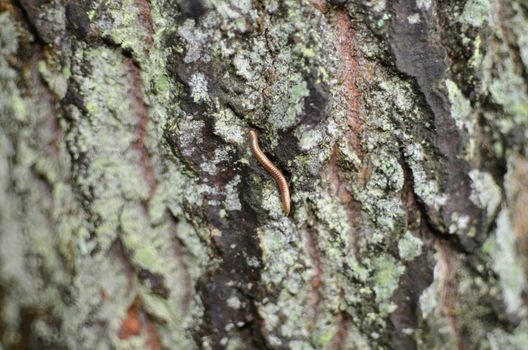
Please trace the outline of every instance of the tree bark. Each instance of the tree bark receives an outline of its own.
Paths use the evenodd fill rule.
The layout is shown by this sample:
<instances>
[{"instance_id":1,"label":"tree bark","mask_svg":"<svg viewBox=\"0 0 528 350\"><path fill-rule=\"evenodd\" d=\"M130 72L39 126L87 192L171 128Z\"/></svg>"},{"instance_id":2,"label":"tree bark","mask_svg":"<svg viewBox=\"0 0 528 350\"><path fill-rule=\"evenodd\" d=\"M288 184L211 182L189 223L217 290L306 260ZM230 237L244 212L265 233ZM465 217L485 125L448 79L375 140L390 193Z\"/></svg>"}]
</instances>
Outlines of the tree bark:
<instances>
[{"instance_id":1,"label":"tree bark","mask_svg":"<svg viewBox=\"0 0 528 350\"><path fill-rule=\"evenodd\" d=\"M526 349L528 342L528 140L528 6L524 0L373 0L369 1L277 0L81 0L0 0L0 349L380 349ZM276 183L250 152L248 130L257 129L261 148L286 176L292 196L292 213L284 215Z\"/></svg>"}]
</instances>

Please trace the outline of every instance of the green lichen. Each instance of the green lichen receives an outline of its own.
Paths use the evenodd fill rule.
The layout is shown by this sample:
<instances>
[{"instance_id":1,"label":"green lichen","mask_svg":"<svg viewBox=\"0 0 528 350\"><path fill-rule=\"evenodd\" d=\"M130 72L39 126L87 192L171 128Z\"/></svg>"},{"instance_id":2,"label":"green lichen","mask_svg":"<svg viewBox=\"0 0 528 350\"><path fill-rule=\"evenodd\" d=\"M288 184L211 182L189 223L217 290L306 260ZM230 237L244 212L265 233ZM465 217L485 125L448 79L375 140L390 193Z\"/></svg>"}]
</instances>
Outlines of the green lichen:
<instances>
[{"instance_id":1,"label":"green lichen","mask_svg":"<svg viewBox=\"0 0 528 350\"><path fill-rule=\"evenodd\" d=\"M279 83L277 87L283 91L283 96L288 96L287 100L280 97L282 95L276 95L275 99L272 103L271 110L272 114L268 118L268 122L281 129L285 129L292 126L296 122L297 118L304 110L304 98L308 96L309 93L306 82L301 74L292 72L280 78L286 80ZM286 52L283 57L279 58L282 60L292 60L290 53Z\"/></svg>"},{"instance_id":2,"label":"green lichen","mask_svg":"<svg viewBox=\"0 0 528 350\"><path fill-rule=\"evenodd\" d=\"M41 75L47 83L51 90L56 94L59 99L63 99L66 94L67 90L67 81L68 77L62 73L56 73L49 70L49 68L44 61L40 61L38 67L39 67L39 71Z\"/></svg>"},{"instance_id":3,"label":"green lichen","mask_svg":"<svg viewBox=\"0 0 528 350\"><path fill-rule=\"evenodd\" d=\"M135 1L131 0L125 0L119 3L104 1L97 1L92 8L96 8L98 2L107 9L104 11L93 11L98 15L92 15L91 20L95 26L101 28L102 35L110 37L116 43L122 47L132 52L135 57L142 59L148 47L149 37L149 29L144 22L141 12L142 11ZM107 25L110 21L111 25Z\"/></svg>"},{"instance_id":4,"label":"green lichen","mask_svg":"<svg viewBox=\"0 0 528 350\"><path fill-rule=\"evenodd\" d=\"M92 202L91 206L100 218L95 229L98 237L97 242L103 246L111 243L118 231L133 267L159 275L164 285L170 292L168 300L157 295L149 279L138 281L131 286L129 281L116 279L113 284L102 283L108 294L122 300L114 308L115 313L104 316L113 327L109 331L116 335L120 324L136 294L140 297L144 310L162 323L157 327L163 343L191 349L195 346L189 333L196 319L200 319L202 310L198 299L193 299L184 319L176 305L183 308L189 297L186 292L203 273L209 259L201 238L194 228L181 219L176 227L167 214L167 210L177 216L182 214L183 197L189 203L201 203L200 192L190 185L193 181L183 175L178 165L169 165L163 175L158 174L159 166L156 152L150 153L157 179L157 190L151 199L143 168L136 166L140 163L139 148L132 146L137 139L137 126L141 118L128 93L138 81L133 79L120 51L108 48L84 49L78 46L72 72L81 89L89 115L81 117L81 111L70 106L74 120L80 121L72 130L70 137L77 137L72 153L84 152L87 156L89 172L77 175L79 189L92 188L95 192L84 192ZM154 30L153 41L149 55L145 56L145 29L137 23L138 10L131 2L128 14L110 9L112 29L106 28L103 35L108 35L141 62L141 79L144 85L139 87L149 108L148 136L142 141L150 152L163 133L161 126L167 119L167 109L173 97L174 87L165 70L167 52L160 50L167 24L156 3L152 4ZM76 311L79 321L73 322L67 335L75 333L94 306L101 283L95 283L92 288L84 287L86 277L81 273L78 282L80 293L79 300L86 300ZM96 263L94 271L86 271L97 276L105 271L112 275L127 276L124 272L106 268ZM83 260L88 260L94 249L87 234ZM87 76L75 70L86 60L93 69ZM178 254L174 252L175 236L186 245ZM113 341L116 347L126 346L127 342L113 337ZM104 22L102 18L93 18L96 27ZM148 202L147 211L142 207ZM92 340L86 340L85 344L91 344Z\"/></svg>"},{"instance_id":5,"label":"green lichen","mask_svg":"<svg viewBox=\"0 0 528 350\"><path fill-rule=\"evenodd\" d=\"M413 235L410 231L407 231L402 239L398 243L398 248L400 257L407 261L410 261L421 254L423 242L418 238Z\"/></svg>"},{"instance_id":6,"label":"green lichen","mask_svg":"<svg viewBox=\"0 0 528 350\"><path fill-rule=\"evenodd\" d=\"M316 199L316 203L319 215L321 215L322 219L326 222L328 229L338 232L342 233L349 232L352 230L349 222L342 219L347 218L347 214L346 210L341 203L328 193L321 190L321 195Z\"/></svg>"},{"instance_id":7,"label":"green lichen","mask_svg":"<svg viewBox=\"0 0 528 350\"><path fill-rule=\"evenodd\" d=\"M0 80L2 84L0 91L0 161L1 172L0 190L3 200L0 204L0 215L2 223L2 233L0 237L0 286L2 297L0 320L2 331L1 343L9 347L18 346L20 338L21 314L29 310L36 313L32 335L46 337L50 334L56 335L56 331L37 314L43 314L52 318L61 316L65 307L59 288L66 288L69 284L68 271L61 253L68 252L65 248L72 238L73 231L82 224L82 216L77 205L68 201L74 197L71 188L62 181L69 176L70 165L65 148L60 143L52 155L41 145L52 142L56 137L53 128L43 127L55 114L48 102L49 95L33 86L27 87L23 78L30 75L30 69L17 64L12 66L19 43L30 40L27 33L8 12L0 13Z\"/></svg>"},{"instance_id":8,"label":"green lichen","mask_svg":"<svg viewBox=\"0 0 528 350\"><path fill-rule=\"evenodd\" d=\"M0 111L2 116L12 115L16 120L21 121L26 120L28 111L25 101L17 88L14 80L17 75L16 71L9 66L8 58L16 52L18 45L18 40L20 35L16 29L8 13L0 13L0 23L3 29L0 38L0 77L4 83L3 88L0 92Z\"/></svg>"},{"instance_id":9,"label":"green lichen","mask_svg":"<svg viewBox=\"0 0 528 350\"><path fill-rule=\"evenodd\" d=\"M471 58L468 63L469 63L469 65L475 69L479 68L481 66L483 58L482 53L482 39L481 35L477 35L477 36L474 42L474 49L473 54Z\"/></svg>"},{"instance_id":10,"label":"green lichen","mask_svg":"<svg viewBox=\"0 0 528 350\"><path fill-rule=\"evenodd\" d=\"M524 80L518 73L518 67L514 59L509 55L508 38L503 36L508 33L501 30L501 24L499 16L492 16L490 26L499 39L501 44L496 51L506 54L501 59L497 59L496 52L492 50L487 50L482 62L482 70L483 76L481 90L490 93L496 103L502 105L505 113L498 115L488 116L489 123L499 129L501 134L506 134L515 128L521 127L525 128L528 122L528 96L523 88L524 84ZM512 8L515 9L512 20L520 24L523 18L520 11L515 4ZM519 41L528 40L525 33L519 32ZM512 30L517 31L516 25L512 25Z\"/></svg>"},{"instance_id":11,"label":"green lichen","mask_svg":"<svg viewBox=\"0 0 528 350\"><path fill-rule=\"evenodd\" d=\"M387 256L380 256L373 261L374 279L374 285L373 289L376 294L376 300L382 303L388 301L398 286L400 276L401 276L405 269L391 256L385 255Z\"/></svg>"}]
</instances>

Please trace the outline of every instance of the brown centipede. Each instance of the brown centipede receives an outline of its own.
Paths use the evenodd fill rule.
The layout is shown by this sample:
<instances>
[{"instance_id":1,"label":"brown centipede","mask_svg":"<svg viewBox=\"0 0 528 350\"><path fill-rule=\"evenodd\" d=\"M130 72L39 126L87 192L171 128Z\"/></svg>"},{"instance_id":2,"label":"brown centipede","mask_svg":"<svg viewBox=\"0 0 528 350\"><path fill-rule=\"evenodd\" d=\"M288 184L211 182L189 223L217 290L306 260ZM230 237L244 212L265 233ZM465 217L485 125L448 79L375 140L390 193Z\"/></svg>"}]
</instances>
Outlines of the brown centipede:
<instances>
[{"instance_id":1,"label":"brown centipede","mask_svg":"<svg viewBox=\"0 0 528 350\"><path fill-rule=\"evenodd\" d=\"M251 149L255 157L259 162L270 174L274 179L279 189L282 204L285 215L288 216L290 212L291 206L290 191L286 179L281 172L262 151L259 145L258 138L258 134L256 130L250 128L249 132Z\"/></svg>"}]
</instances>

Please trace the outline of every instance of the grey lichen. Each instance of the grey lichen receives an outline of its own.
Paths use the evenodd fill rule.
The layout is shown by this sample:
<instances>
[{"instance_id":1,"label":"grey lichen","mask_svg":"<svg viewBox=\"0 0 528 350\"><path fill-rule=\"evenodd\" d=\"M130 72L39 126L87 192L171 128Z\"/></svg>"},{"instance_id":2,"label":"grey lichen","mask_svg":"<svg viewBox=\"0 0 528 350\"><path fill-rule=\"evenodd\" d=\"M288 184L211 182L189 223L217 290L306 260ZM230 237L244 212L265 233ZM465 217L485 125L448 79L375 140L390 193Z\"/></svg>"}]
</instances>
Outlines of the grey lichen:
<instances>
[{"instance_id":1,"label":"grey lichen","mask_svg":"<svg viewBox=\"0 0 528 350\"><path fill-rule=\"evenodd\" d=\"M470 0L465 4L463 13L460 17L460 22L472 25L476 27L480 27L486 19L490 17L490 12L491 6L489 0Z\"/></svg>"},{"instance_id":2,"label":"grey lichen","mask_svg":"<svg viewBox=\"0 0 528 350\"><path fill-rule=\"evenodd\" d=\"M195 73L191 78L189 83L191 87L191 93L195 103L208 101L209 97L207 87L207 82L204 75L200 73Z\"/></svg>"},{"instance_id":3,"label":"grey lichen","mask_svg":"<svg viewBox=\"0 0 528 350\"><path fill-rule=\"evenodd\" d=\"M428 10L432 5L432 4L431 0L417 0L416 3L416 5L418 8Z\"/></svg>"},{"instance_id":4,"label":"grey lichen","mask_svg":"<svg viewBox=\"0 0 528 350\"><path fill-rule=\"evenodd\" d=\"M446 79L446 86L450 102L451 102L451 116L455 121L458 128L464 136L465 134L468 140L465 146L464 153L465 158L470 161L474 158L477 151L477 137L476 133L477 129L477 117L473 111L469 100L465 98L455 82L449 79ZM474 62L479 58L476 56Z\"/></svg>"},{"instance_id":5,"label":"grey lichen","mask_svg":"<svg viewBox=\"0 0 528 350\"><path fill-rule=\"evenodd\" d=\"M525 320L513 331L515 332L509 333L501 329L497 329L490 333L487 337L491 349L494 350L508 349L515 350L523 350L528 342L528 326Z\"/></svg>"},{"instance_id":6,"label":"grey lichen","mask_svg":"<svg viewBox=\"0 0 528 350\"><path fill-rule=\"evenodd\" d=\"M491 174L474 169L469 172L469 175L473 183L472 186L473 191L470 199L477 205L485 209L489 218L492 218L502 200L501 190L492 178Z\"/></svg>"},{"instance_id":7,"label":"grey lichen","mask_svg":"<svg viewBox=\"0 0 528 350\"><path fill-rule=\"evenodd\" d=\"M439 187L438 182L434 179L430 178L423 167L421 165L425 158L425 154L421 145L416 143L409 145L406 149L406 154L409 158L409 164L413 172L413 179L415 183L415 191L426 204L433 208L438 209L447 202L447 196L441 193Z\"/></svg>"},{"instance_id":8,"label":"grey lichen","mask_svg":"<svg viewBox=\"0 0 528 350\"><path fill-rule=\"evenodd\" d=\"M187 19L179 29L178 34L187 42L187 46L186 55L184 59L184 63L189 63L194 62L202 56L202 52L204 43L208 36L208 34L203 32L200 28L195 28L195 21L191 19Z\"/></svg>"},{"instance_id":9,"label":"grey lichen","mask_svg":"<svg viewBox=\"0 0 528 350\"><path fill-rule=\"evenodd\" d=\"M522 300L522 294L527 285L527 283L522 264L517 252L516 245L516 236L513 231L512 224L509 217L511 215L508 210L503 210L498 214L496 232L488 239L482 249L489 254L493 260L493 267L500 277L500 283L505 302L509 313L514 313L522 317L526 316L527 311Z\"/></svg>"}]
</instances>

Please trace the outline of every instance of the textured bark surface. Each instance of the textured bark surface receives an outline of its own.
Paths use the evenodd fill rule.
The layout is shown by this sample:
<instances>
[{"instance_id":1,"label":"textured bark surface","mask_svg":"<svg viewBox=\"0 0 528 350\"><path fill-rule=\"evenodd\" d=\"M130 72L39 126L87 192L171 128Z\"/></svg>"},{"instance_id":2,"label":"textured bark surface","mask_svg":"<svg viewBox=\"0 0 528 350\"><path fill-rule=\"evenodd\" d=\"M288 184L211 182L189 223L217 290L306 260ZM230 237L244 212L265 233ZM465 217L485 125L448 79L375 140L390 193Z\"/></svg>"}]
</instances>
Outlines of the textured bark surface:
<instances>
[{"instance_id":1,"label":"textured bark surface","mask_svg":"<svg viewBox=\"0 0 528 350\"><path fill-rule=\"evenodd\" d=\"M528 31L528 6L524 0L373 0L369 1L277 0L48 0L0 0L0 349L525 349L528 342ZM250 127L259 130L261 147L289 179L292 196L292 214L285 218L274 181L250 153L247 134Z\"/></svg>"}]
</instances>

